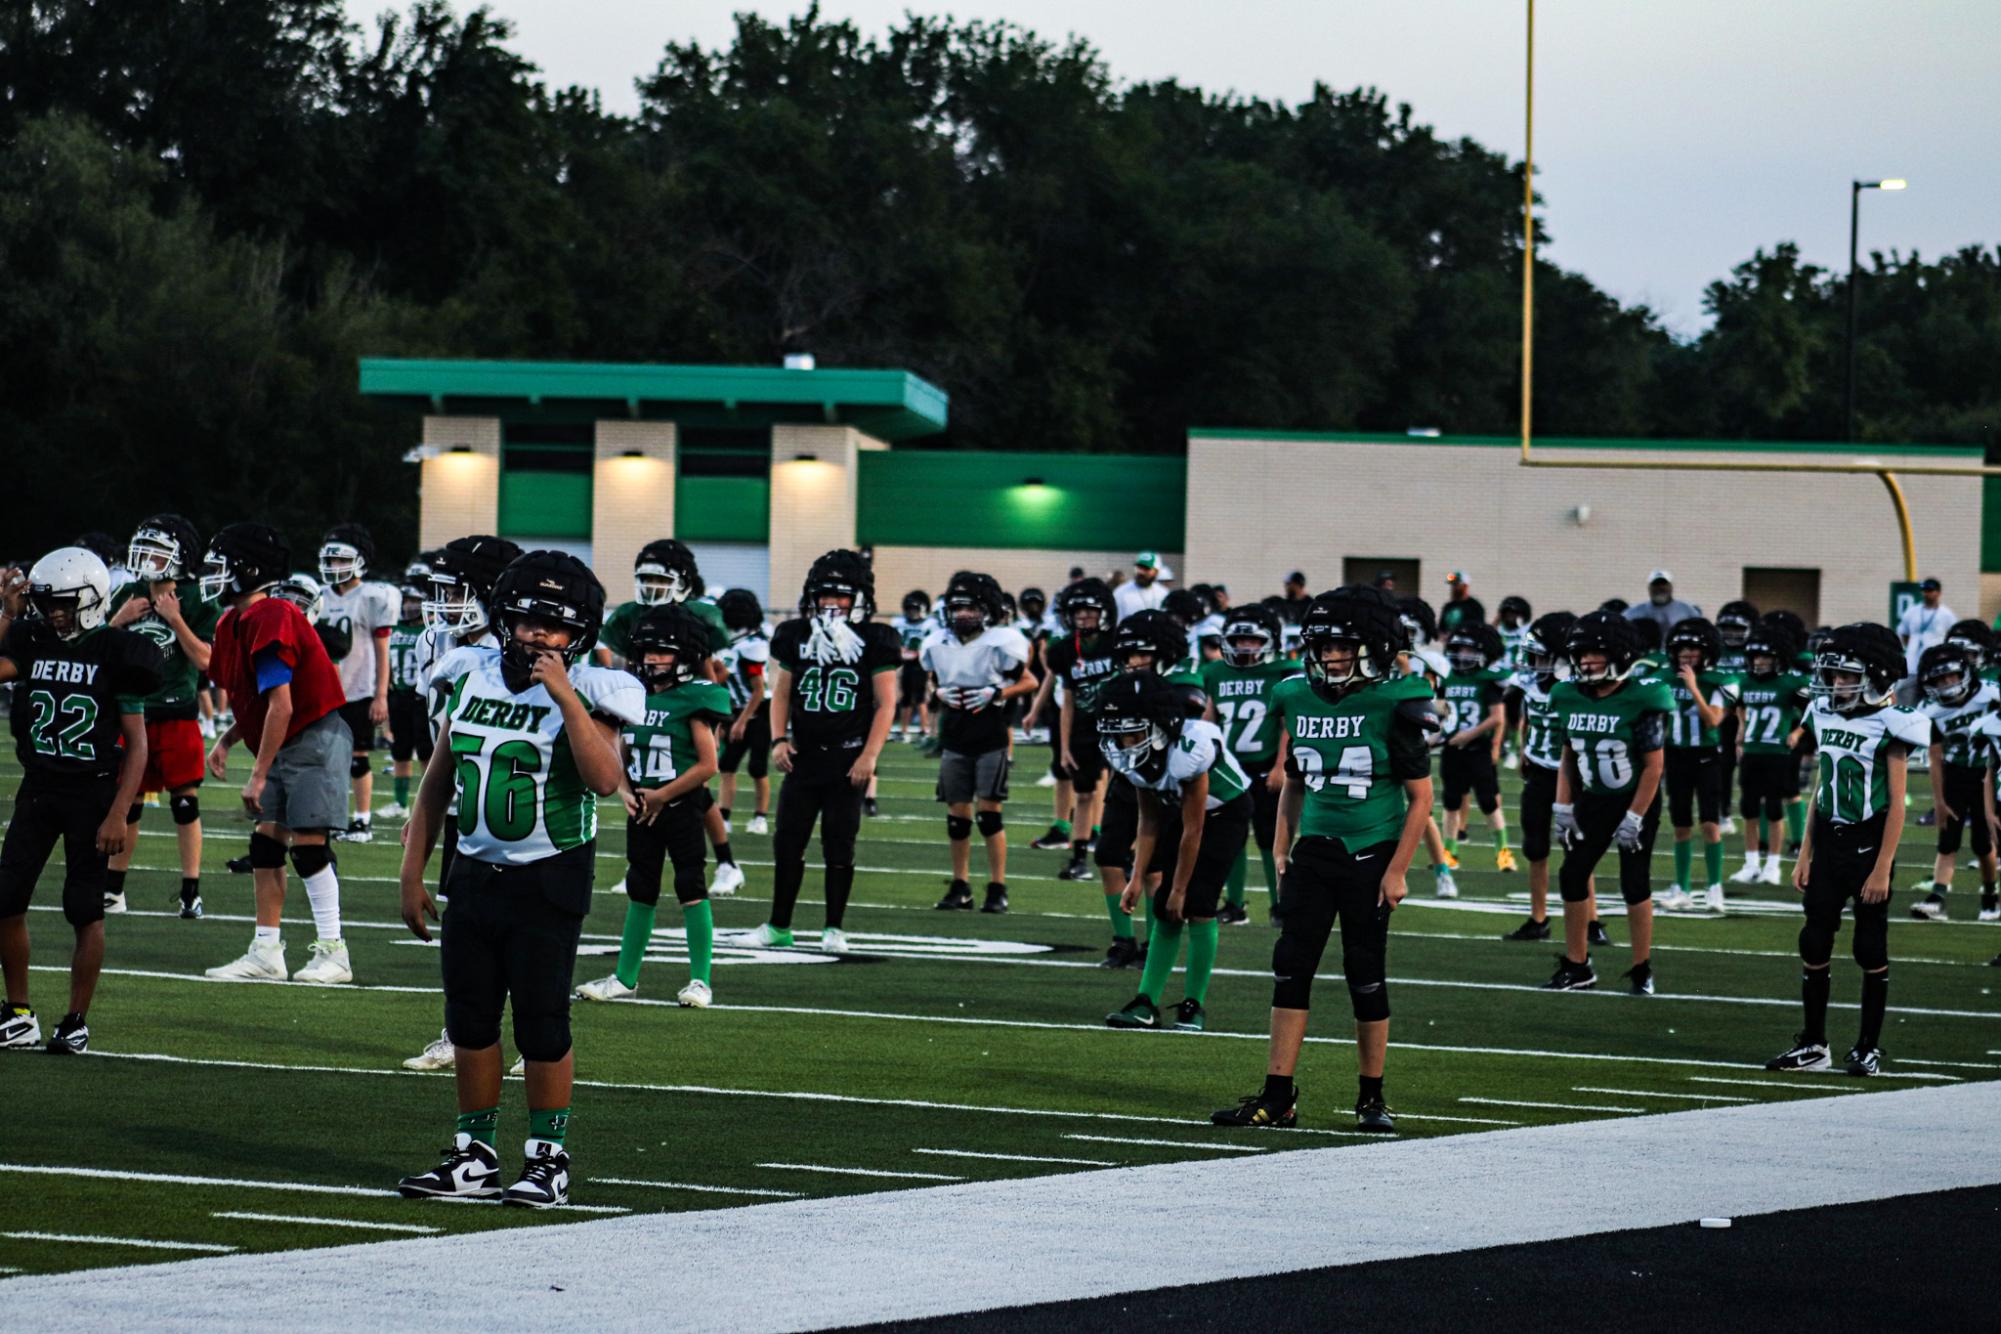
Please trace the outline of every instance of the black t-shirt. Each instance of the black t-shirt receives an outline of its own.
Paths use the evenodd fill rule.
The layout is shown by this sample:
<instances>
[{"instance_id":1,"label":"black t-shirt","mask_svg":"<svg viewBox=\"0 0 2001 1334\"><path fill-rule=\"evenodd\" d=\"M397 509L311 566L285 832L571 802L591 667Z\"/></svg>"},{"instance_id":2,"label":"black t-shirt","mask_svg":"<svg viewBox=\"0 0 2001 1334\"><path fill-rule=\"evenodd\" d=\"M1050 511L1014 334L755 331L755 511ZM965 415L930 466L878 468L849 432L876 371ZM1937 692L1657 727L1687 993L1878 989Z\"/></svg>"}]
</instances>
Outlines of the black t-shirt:
<instances>
[{"instance_id":1,"label":"black t-shirt","mask_svg":"<svg viewBox=\"0 0 2001 1334\"><path fill-rule=\"evenodd\" d=\"M0 645L0 656L13 661L18 670L11 722L18 758L30 775L83 779L115 776L119 765L123 713L144 713L144 698L159 687L164 662L157 646L138 632L103 626L66 642L42 621L26 620L12 623Z\"/></svg>"},{"instance_id":2,"label":"black t-shirt","mask_svg":"<svg viewBox=\"0 0 2001 1334\"><path fill-rule=\"evenodd\" d=\"M770 659L790 673L789 724L793 741L800 747L858 750L863 746L875 711L874 677L881 672L898 670L902 664L902 644L896 632L887 624L872 622L854 628L863 640L862 653L854 663L819 663L805 656L812 630L807 620L795 618L778 625L770 644Z\"/></svg>"},{"instance_id":3,"label":"black t-shirt","mask_svg":"<svg viewBox=\"0 0 2001 1334\"><path fill-rule=\"evenodd\" d=\"M1088 724L1096 718L1100 696L1106 684L1119 675L1120 669L1112 655L1113 635L1107 631L1088 636L1073 632L1053 637L1045 644L1044 662L1061 679L1078 718Z\"/></svg>"}]
</instances>

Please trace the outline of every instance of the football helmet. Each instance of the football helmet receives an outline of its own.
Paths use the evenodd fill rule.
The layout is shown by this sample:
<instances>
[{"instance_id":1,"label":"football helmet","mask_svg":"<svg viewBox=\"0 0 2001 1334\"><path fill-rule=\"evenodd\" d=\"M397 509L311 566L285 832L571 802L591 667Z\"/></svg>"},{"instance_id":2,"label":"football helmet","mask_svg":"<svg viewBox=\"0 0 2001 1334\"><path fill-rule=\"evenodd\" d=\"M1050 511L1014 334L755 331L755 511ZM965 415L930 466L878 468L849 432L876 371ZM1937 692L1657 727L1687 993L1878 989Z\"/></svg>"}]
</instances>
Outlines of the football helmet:
<instances>
[{"instance_id":1,"label":"football helmet","mask_svg":"<svg viewBox=\"0 0 2001 1334\"><path fill-rule=\"evenodd\" d=\"M476 635L491 623L493 588L502 571L522 554L519 546L506 539L483 534L456 538L432 556L427 577L429 593L421 611L430 628L461 639Z\"/></svg>"},{"instance_id":2,"label":"football helmet","mask_svg":"<svg viewBox=\"0 0 2001 1334\"><path fill-rule=\"evenodd\" d=\"M318 556L319 577L324 584L335 589L351 581L364 578L375 554L372 536L363 524L348 522L335 525L327 530L322 538Z\"/></svg>"},{"instance_id":3,"label":"football helmet","mask_svg":"<svg viewBox=\"0 0 2001 1334\"><path fill-rule=\"evenodd\" d=\"M1040 622L1047 611L1047 597L1043 590L1038 587L1031 586L1023 589L1018 596L1018 604L1021 615L1031 621Z\"/></svg>"},{"instance_id":4,"label":"football helmet","mask_svg":"<svg viewBox=\"0 0 2001 1334\"><path fill-rule=\"evenodd\" d=\"M868 561L857 552L849 549L835 549L825 553L814 561L804 582L799 606L801 615L809 621L823 618L819 600L824 597L846 596L853 600L845 615L845 620L852 625L866 624L875 611L873 573Z\"/></svg>"},{"instance_id":5,"label":"football helmet","mask_svg":"<svg viewBox=\"0 0 2001 1334\"><path fill-rule=\"evenodd\" d=\"M1720 609L1714 622L1722 644L1729 649L1742 649L1748 636L1760 618L1756 607L1747 601L1736 600L1725 603Z\"/></svg>"},{"instance_id":6,"label":"football helmet","mask_svg":"<svg viewBox=\"0 0 2001 1334\"><path fill-rule=\"evenodd\" d=\"M199 537L192 523L178 514L162 513L143 520L135 530L126 552L126 564L134 579L149 582L186 579L194 574L193 566L201 549Z\"/></svg>"},{"instance_id":7,"label":"football helmet","mask_svg":"<svg viewBox=\"0 0 2001 1334\"><path fill-rule=\"evenodd\" d=\"M1783 626L1761 620L1750 628L1743 645L1747 672L1753 679L1770 680L1785 671L1793 662L1798 652Z\"/></svg>"},{"instance_id":8,"label":"football helmet","mask_svg":"<svg viewBox=\"0 0 2001 1334\"><path fill-rule=\"evenodd\" d=\"M1306 674L1316 691L1330 698L1354 686L1390 676L1394 672L1398 655L1404 650L1413 629L1403 614L1402 603L1370 586L1351 585L1314 597L1301 618L1301 635ZM1325 660L1330 649L1344 645L1353 650L1353 657L1344 671L1334 671Z\"/></svg>"},{"instance_id":9,"label":"football helmet","mask_svg":"<svg viewBox=\"0 0 2001 1334\"><path fill-rule=\"evenodd\" d=\"M1599 605L1599 611L1622 616L1629 609L1631 604L1625 599L1614 597L1606 600Z\"/></svg>"},{"instance_id":10,"label":"football helmet","mask_svg":"<svg viewBox=\"0 0 2001 1334\"><path fill-rule=\"evenodd\" d=\"M1972 697L1979 685L1978 665L1974 655L1961 646L1949 641L1924 649L1918 664L1918 679L1925 698L1948 707L1957 707Z\"/></svg>"},{"instance_id":11,"label":"football helmet","mask_svg":"<svg viewBox=\"0 0 2001 1334\"><path fill-rule=\"evenodd\" d=\"M1577 619L1574 614L1563 610L1544 614L1530 624L1519 646L1519 660L1522 668L1542 681L1546 687L1568 676L1569 666L1565 653L1569 631Z\"/></svg>"},{"instance_id":12,"label":"football helmet","mask_svg":"<svg viewBox=\"0 0 2001 1334\"><path fill-rule=\"evenodd\" d=\"M426 594L429 580L431 553L421 553L406 566L399 587L402 598L421 601Z\"/></svg>"},{"instance_id":13,"label":"football helmet","mask_svg":"<svg viewBox=\"0 0 2001 1334\"><path fill-rule=\"evenodd\" d=\"M1221 656L1230 667L1246 669L1275 661L1283 632L1278 619L1268 608L1260 604L1252 604L1247 607L1230 611L1225 617L1221 637Z\"/></svg>"},{"instance_id":14,"label":"football helmet","mask_svg":"<svg viewBox=\"0 0 2001 1334\"><path fill-rule=\"evenodd\" d=\"M1502 622L1510 629L1517 628L1530 622L1533 618L1532 606L1526 599L1518 595L1508 595L1501 600L1497 613Z\"/></svg>"},{"instance_id":15,"label":"football helmet","mask_svg":"<svg viewBox=\"0 0 2001 1334\"><path fill-rule=\"evenodd\" d=\"M1587 614L1573 623L1565 642L1565 656L1571 667L1571 679L1585 683L1605 683L1620 680L1630 668L1637 653L1634 623L1621 615L1600 610ZM1602 656L1605 666L1587 671L1580 662L1585 656Z\"/></svg>"},{"instance_id":16,"label":"football helmet","mask_svg":"<svg viewBox=\"0 0 2001 1334\"><path fill-rule=\"evenodd\" d=\"M906 594L901 603L902 614L908 621L919 621L929 615L931 610L931 601L929 595L922 590L913 590Z\"/></svg>"},{"instance_id":17,"label":"football helmet","mask_svg":"<svg viewBox=\"0 0 2001 1334\"><path fill-rule=\"evenodd\" d=\"M210 601L257 592L285 578L291 554L288 546L274 529L262 524L241 522L226 525L209 540L199 581L200 596Z\"/></svg>"},{"instance_id":18,"label":"football helmet","mask_svg":"<svg viewBox=\"0 0 2001 1334\"><path fill-rule=\"evenodd\" d=\"M90 530L79 535L70 545L81 548L97 556L108 570L118 564L121 554L114 539L109 533L98 530Z\"/></svg>"},{"instance_id":19,"label":"football helmet","mask_svg":"<svg viewBox=\"0 0 2001 1334\"><path fill-rule=\"evenodd\" d=\"M641 615L630 636L629 670L641 680L651 692L664 691L697 679L708 656L708 628L694 614L678 604L656 604ZM672 662L664 665L649 665L645 660L648 654L672 654Z\"/></svg>"},{"instance_id":20,"label":"football helmet","mask_svg":"<svg viewBox=\"0 0 2001 1334\"><path fill-rule=\"evenodd\" d=\"M682 542L672 537L648 542L635 557L634 571L635 601L644 606L679 604L701 593L702 586L694 553Z\"/></svg>"},{"instance_id":21,"label":"football helmet","mask_svg":"<svg viewBox=\"0 0 2001 1334\"><path fill-rule=\"evenodd\" d=\"M1497 629L1485 621L1469 621L1456 626L1447 638L1445 650L1454 671L1470 673L1481 671L1491 667L1505 656L1505 645Z\"/></svg>"},{"instance_id":22,"label":"football helmet","mask_svg":"<svg viewBox=\"0 0 2001 1334\"><path fill-rule=\"evenodd\" d=\"M1119 622L1114 631L1112 657L1123 669L1130 670L1129 659L1138 654L1151 654L1151 671L1160 673L1180 663L1188 654L1187 630L1172 616L1163 610L1142 610Z\"/></svg>"},{"instance_id":23,"label":"football helmet","mask_svg":"<svg viewBox=\"0 0 2001 1334\"><path fill-rule=\"evenodd\" d=\"M1152 672L1125 673L1107 684L1100 696L1097 723L1100 747L1112 771L1130 777L1158 779L1165 769L1170 747L1178 740L1187 719L1200 716L1205 703L1199 691L1168 682ZM1130 624L1150 613L1138 613L1125 624Z\"/></svg>"},{"instance_id":24,"label":"football helmet","mask_svg":"<svg viewBox=\"0 0 2001 1334\"><path fill-rule=\"evenodd\" d=\"M1721 654L1723 645L1718 627L1705 618L1697 616L1683 619L1675 624L1668 632L1665 645L1669 667L1678 672L1680 667L1680 655L1683 650L1695 649L1699 654L1696 670L1700 672L1713 670Z\"/></svg>"},{"instance_id":25,"label":"football helmet","mask_svg":"<svg viewBox=\"0 0 2001 1334\"><path fill-rule=\"evenodd\" d=\"M1178 588L1169 591L1162 600L1159 610L1171 617L1185 630L1193 626L1208 614L1202 599L1191 589Z\"/></svg>"},{"instance_id":26,"label":"football helmet","mask_svg":"<svg viewBox=\"0 0 2001 1334\"><path fill-rule=\"evenodd\" d=\"M1117 619L1116 603L1110 589L1101 578L1087 577L1069 585L1057 595L1057 613L1065 627L1074 633L1088 634L1113 629ZM1087 627L1079 624L1080 615L1092 610L1097 612L1095 623Z\"/></svg>"},{"instance_id":27,"label":"football helmet","mask_svg":"<svg viewBox=\"0 0 2001 1334\"><path fill-rule=\"evenodd\" d=\"M1965 619L1955 623L1948 632L1945 643L1957 645L1966 651L1972 659L1976 670L1986 667L1993 654L1994 646L1993 632L1987 624L1976 619Z\"/></svg>"},{"instance_id":28,"label":"football helmet","mask_svg":"<svg viewBox=\"0 0 2001 1334\"><path fill-rule=\"evenodd\" d=\"M1627 622L1635 647L1635 656L1657 654L1663 649L1665 634L1660 622L1651 617L1623 618Z\"/></svg>"},{"instance_id":29,"label":"football helmet","mask_svg":"<svg viewBox=\"0 0 2001 1334\"><path fill-rule=\"evenodd\" d=\"M989 574L961 570L953 576L941 600L946 626L962 641L970 641L990 626L1001 623L1006 618L999 585Z\"/></svg>"},{"instance_id":30,"label":"football helmet","mask_svg":"<svg viewBox=\"0 0 2001 1334\"><path fill-rule=\"evenodd\" d=\"M1427 646L1437 638L1438 626L1435 613L1428 603L1414 594L1394 599L1394 607L1405 629L1405 649L1415 649Z\"/></svg>"},{"instance_id":31,"label":"football helmet","mask_svg":"<svg viewBox=\"0 0 2001 1334\"><path fill-rule=\"evenodd\" d=\"M105 624L111 594L109 569L99 556L81 545L57 548L36 562L27 575L27 600L35 616L48 625L62 640L72 640Z\"/></svg>"},{"instance_id":32,"label":"football helmet","mask_svg":"<svg viewBox=\"0 0 2001 1334\"><path fill-rule=\"evenodd\" d=\"M323 606L325 588L311 573L295 572L270 587L271 596L291 603L301 611L309 621L318 622Z\"/></svg>"},{"instance_id":33,"label":"football helmet","mask_svg":"<svg viewBox=\"0 0 2001 1334\"><path fill-rule=\"evenodd\" d=\"M1799 615L1787 609L1777 609L1764 614L1762 620L1782 627L1796 653L1802 645L1810 652L1818 651L1807 626Z\"/></svg>"},{"instance_id":34,"label":"football helmet","mask_svg":"<svg viewBox=\"0 0 2001 1334\"><path fill-rule=\"evenodd\" d=\"M519 640L515 627L526 618L533 617L559 624L570 631L570 641L559 653L571 664L587 656L595 645L602 621L606 591L588 566L571 554L550 550L532 550L516 558L500 573L493 590L494 613L500 625L503 677L509 688L518 692L526 688L539 650Z\"/></svg>"},{"instance_id":35,"label":"football helmet","mask_svg":"<svg viewBox=\"0 0 2001 1334\"><path fill-rule=\"evenodd\" d=\"M1815 656L1812 669L1811 693L1838 715L1889 705L1905 672L1904 650L1896 635L1882 624L1857 622L1835 628ZM1854 681L1839 679L1852 676Z\"/></svg>"},{"instance_id":36,"label":"football helmet","mask_svg":"<svg viewBox=\"0 0 2001 1334\"><path fill-rule=\"evenodd\" d=\"M716 601L724 625L734 639L739 639L759 629L763 622L763 606L756 594L746 588L732 588L724 591Z\"/></svg>"}]
</instances>

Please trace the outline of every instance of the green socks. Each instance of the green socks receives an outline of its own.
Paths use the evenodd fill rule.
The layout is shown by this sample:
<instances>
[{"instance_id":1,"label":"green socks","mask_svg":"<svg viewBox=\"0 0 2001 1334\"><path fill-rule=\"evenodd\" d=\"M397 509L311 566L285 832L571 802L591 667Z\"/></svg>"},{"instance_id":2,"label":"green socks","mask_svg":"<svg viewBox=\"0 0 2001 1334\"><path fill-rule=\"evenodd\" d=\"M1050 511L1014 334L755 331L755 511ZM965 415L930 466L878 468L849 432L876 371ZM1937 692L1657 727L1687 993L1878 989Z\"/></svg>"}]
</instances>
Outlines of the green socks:
<instances>
[{"instance_id":1,"label":"green socks","mask_svg":"<svg viewBox=\"0 0 2001 1334\"><path fill-rule=\"evenodd\" d=\"M411 785L411 779L406 776L393 777L392 784L395 804L408 808Z\"/></svg>"},{"instance_id":2,"label":"green socks","mask_svg":"<svg viewBox=\"0 0 2001 1334\"><path fill-rule=\"evenodd\" d=\"M1674 841L1673 848L1674 884L1685 891L1689 890L1693 851L1692 840L1682 839Z\"/></svg>"},{"instance_id":3,"label":"green socks","mask_svg":"<svg viewBox=\"0 0 2001 1334\"><path fill-rule=\"evenodd\" d=\"M1497 850L1507 850L1509 847L1507 830L1504 826L1491 830Z\"/></svg>"},{"instance_id":4,"label":"green socks","mask_svg":"<svg viewBox=\"0 0 2001 1334\"><path fill-rule=\"evenodd\" d=\"M1187 969L1184 987L1184 995L1200 1004L1205 1003L1207 990L1217 957L1219 938L1219 922L1212 920L1190 924L1187 929L1189 943Z\"/></svg>"},{"instance_id":5,"label":"green socks","mask_svg":"<svg viewBox=\"0 0 2001 1334\"><path fill-rule=\"evenodd\" d=\"M1182 924L1157 921L1150 924L1147 956L1139 993L1152 1004L1159 1006L1166 982L1176 962L1184 929Z\"/></svg>"},{"instance_id":6,"label":"green socks","mask_svg":"<svg viewBox=\"0 0 2001 1334\"><path fill-rule=\"evenodd\" d=\"M530 1139L543 1140L559 1145L564 1143L571 1108L564 1107L557 1109L530 1110Z\"/></svg>"},{"instance_id":7,"label":"green socks","mask_svg":"<svg viewBox=\"0 0 2001 1334\"><path fill-rule=\"evenodd\" d=\"M1248 868L1248 849L1240 848L1238 855L1229 872L1226 882L1226 901L1230 904L1241 907L1244 903Z\"/></svg>"},{"instance_id":8,"label":"green socks","mask_svg":"<svg viewBox=\"0 0 2001 1334\"><path fill-rule=\"evenodd\" d=\"M1785 819L1790 843L1797 847L1803 840L1805 813L1805 805L1803 801L1795 801L1787 804L1785 808Z\"/></svg>"},{"instance_id":9,"label":"green socks","mask_svg":"<svg viewBox=\"0 0 2001 1334\"><path fill-rule=\"evenodd\" d=\"M656 913L655 906L629 900L622 932L616 975L621 983L630 988L637 988L641 965L653 931Z\"/></svg>"},{"instance_id":10,"label":"green socks","mask_svg":"<svg viewBox=\"0 0 2001 1334\"><path fill-rule=\"evenodd\" d=\"M1720 841L1710 842L1704 844L1704 861L1707 878L1706 885L1717 885L1723 883L1724 851L1723 845Z\"/></svg>"},{"instance_id":11,"label":"green socks","mask_svg":"<svg viewBox=\"0 0 2001 1334\"><path fill-rule=\"evenodd\" d=\"M1458 849L1459 839L1454 835L1446 834L1442 836L1443 845L1448 857L1456 857Z\"/></svg>"},{"instance_id":12,"label":"green socks","mask_svg":"<svg viewBox=\"0 0 2001 1334\"><path fill-rule=\"evenodd\" d=\"M463 1134L490 1147L494 1144L498 1118L498 1108L494 1107L476 1111L458 1113L455 1133Z\"/></svg>"},{"instance_id":13,"label":"green socks","mask_svg":"<svg viewBox=\"0 0 2001 1334\"><path fill-rule=\"evenodd\" d=\"M691 980L709 983L713 953L714 929L712 905L709 900L703 899L684 906L683 912L687 938Z\"/></svg>"},{"instance_id":14,"label":"green socks","mask_svg":"<svg viewBox=\"0 0 2001 1334\"><path fill-rule=\"evenodd\" d=\"M1106 909L1111 922L1115 937L1121 939L1133 939L1134 934L1131 914L1124 911L1120 906L1120 895L1108 893L1104 897Z\"/></svg>"},{"instance_id":15,"label":"green socks","mask_svg":"<svg viewBox=\"0 0 2001 1334\"><path fill-rule=\"evenodd\" d=\"M1067 839L1071 833L1072 825L1071 821L1063 819L1057 819L1052 822L1052 829L1060 832L1063 837Z\"/></svg>"}]
</instances>

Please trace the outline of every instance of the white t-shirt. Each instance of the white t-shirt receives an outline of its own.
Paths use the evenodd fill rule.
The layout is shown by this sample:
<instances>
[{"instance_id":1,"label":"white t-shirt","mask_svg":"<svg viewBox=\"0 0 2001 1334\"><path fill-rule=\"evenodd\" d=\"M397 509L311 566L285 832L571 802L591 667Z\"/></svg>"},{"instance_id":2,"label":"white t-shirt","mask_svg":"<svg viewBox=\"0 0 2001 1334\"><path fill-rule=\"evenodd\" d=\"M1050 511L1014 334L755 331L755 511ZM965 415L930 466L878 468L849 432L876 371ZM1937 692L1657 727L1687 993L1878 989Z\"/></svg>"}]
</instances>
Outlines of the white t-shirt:
<instances>
[{"instance_id":1,"label":"white t-shirt","mask_svg":"<svg viewBox=\"0 0 2001 1334\"><path fill-rule=\"evenodd\" d=\"M1915 675L1919 658L1925 649L1944 642L1952 626L1958 619L1954 612L1942 602L1937 608L1926 608L1921 601L1906 610L1895 629L1898 635L1906 640L1907 673Z\"/></svg>"},{"instance_id":2,"label":"white t-shirt","mask_svg":"<svg viewBox=\"0 0 2001 1334\"><path fill-rule=\"evenodd\" d=\"M343 593L329 587L324 590L319 622L328 625L342 625L351 638L348 654L335 663L347 703L372 699L376 688L376 639L386 637L400 616L400 590L386 583L361 581Z\"/></svg>"},{"instance_id":3,"label":"white t-shirt","mask_svg":"<svg viewBox=\"0 0 2001 1334\"><path fill-rule=\"evenodd\" d=\"M1163 580L1156 578L1151 585L1142 588L1136 580L1128 580L1114 589L1114 598L1119 620L1123 620L1142 610L1157 609L1165 599L1168 589Z\"/></svg>"}]
</instances>

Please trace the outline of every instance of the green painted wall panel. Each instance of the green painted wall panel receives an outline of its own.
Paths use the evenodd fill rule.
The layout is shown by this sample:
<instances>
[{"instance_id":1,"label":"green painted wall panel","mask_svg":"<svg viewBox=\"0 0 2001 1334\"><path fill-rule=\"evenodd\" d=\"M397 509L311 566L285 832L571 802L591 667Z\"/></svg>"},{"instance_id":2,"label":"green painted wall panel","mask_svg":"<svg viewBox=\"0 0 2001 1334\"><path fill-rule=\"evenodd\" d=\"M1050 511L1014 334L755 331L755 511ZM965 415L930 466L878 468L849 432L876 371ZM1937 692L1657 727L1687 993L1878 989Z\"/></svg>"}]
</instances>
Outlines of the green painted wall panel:
<instances>
[{"instance_id":1,"label":"green painted wall panel","mask_svg":"<svg viewBox=\"0 0 2001 1334\"><path fill-rule=\"evenodd\" d=\"M526 536L588 540L592 535L593 478L590 472L551 472L502 468L497 512L501 536Z\"/></svg>"},{"instance_id":2,"label":"green painted wall panel","mask_svg":"<svg viewBox=\"0 0 2001 1334\"><path fill-rule=\"evenodd\" d=\"M1987 477L1982 479L1982 522L1981 567L1982 572L2001 573L2001 478Z\"/></svg>"},{"instance_id":3,"label":"green painted wall panel","mask_svg":"<svg viewBox=\"0 0 2001 1334\"><path fill-rule=\"evenodd\" d=\"M1183 549L1186 466L1184 457L959 451L869 451L859 457L858 541L877 545L1068 549Z\"/></svg>"},{"instance_id":4,"label":"green painted wall panel","mask_svg":"<svg viewBox=\"0 0 2001 1334\"><path fill-rule=\"evenodd\" d=\"M724 541L767 542L769 534L770 482L766 477L693 476L683 474L676 481L674 533L684 541Z\"/></svg>"}]
</instances>

